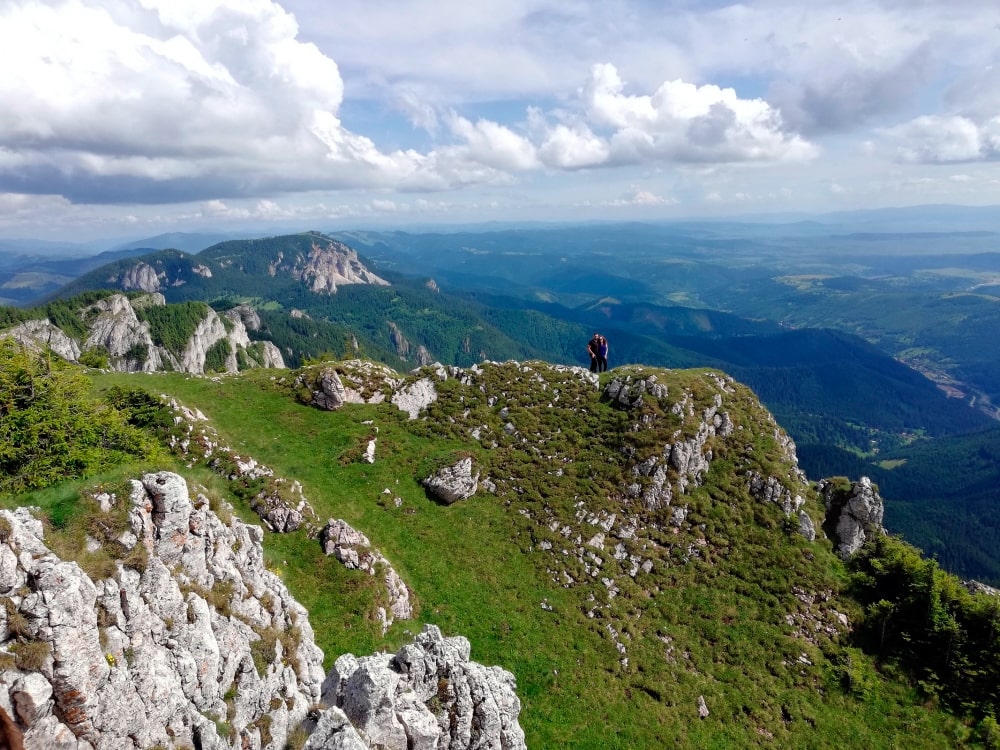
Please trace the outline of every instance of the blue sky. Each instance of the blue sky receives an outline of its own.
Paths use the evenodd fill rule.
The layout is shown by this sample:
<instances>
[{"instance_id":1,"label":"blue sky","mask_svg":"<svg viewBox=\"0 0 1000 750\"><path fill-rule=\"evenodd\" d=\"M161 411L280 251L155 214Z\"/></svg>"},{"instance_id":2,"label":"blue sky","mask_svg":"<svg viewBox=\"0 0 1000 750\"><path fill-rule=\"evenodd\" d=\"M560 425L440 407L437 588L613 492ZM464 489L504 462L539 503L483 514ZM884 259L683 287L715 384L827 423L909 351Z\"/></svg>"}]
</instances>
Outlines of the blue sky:
<instances>
[{"instance_id":1,"label":"blue sky","mask_svg":"<svg viewBox=\"0 0 1000 750\"><path fill-rule=\"evenodd\" d=\"M808 0L661 0L381 0L2 0L0 21L0 237L77 238L146 236L163 231L226 231L585 219L633 220L834 210L939 203L1000 204L1000 4L978 0L857 0L825 5Z\"/></svg>"}]
</instances>

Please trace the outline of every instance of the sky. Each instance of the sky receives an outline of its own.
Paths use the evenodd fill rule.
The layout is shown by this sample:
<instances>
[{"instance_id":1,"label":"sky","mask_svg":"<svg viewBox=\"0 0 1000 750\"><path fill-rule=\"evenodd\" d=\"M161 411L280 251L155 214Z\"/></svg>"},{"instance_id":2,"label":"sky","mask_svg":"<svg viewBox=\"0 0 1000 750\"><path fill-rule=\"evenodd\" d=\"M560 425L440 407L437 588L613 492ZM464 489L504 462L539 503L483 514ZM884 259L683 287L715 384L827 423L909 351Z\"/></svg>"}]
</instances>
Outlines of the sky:
<instances>
[{"instance_id":1,"label":"sky","mask_svg":"<svg viewBox=\"0 0 1000 750\"><path fill-rule=\"evenodd\" d=\"M185 231L264 231L581 220L640 220L817 212L925 204L1000 205L1000 4L991 0L744 0L170 0L0 0L0 236L79 240Z\"/></svg>"}]
</instances>

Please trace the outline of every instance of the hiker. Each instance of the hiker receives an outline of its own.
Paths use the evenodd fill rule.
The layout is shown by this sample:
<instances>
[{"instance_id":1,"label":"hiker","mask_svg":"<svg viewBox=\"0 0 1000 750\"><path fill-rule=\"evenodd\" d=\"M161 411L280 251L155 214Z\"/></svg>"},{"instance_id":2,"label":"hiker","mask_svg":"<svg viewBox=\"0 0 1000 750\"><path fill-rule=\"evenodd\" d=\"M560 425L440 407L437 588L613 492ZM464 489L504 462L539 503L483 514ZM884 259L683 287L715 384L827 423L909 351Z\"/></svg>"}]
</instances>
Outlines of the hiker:
<instances>
[{"instance_id":1,"label":"hiker","mask_svg":"<svg viewBox=\"0 0 1000 750\"><path fill-rule=\"evenodd\" d=\"M598 352L597 356L598 372L606 372L608 368L608 351L609 349L607 340L602 334L599 338Z\"/></svg>"},{"instance_id":2,"label":"hiker","mask_svg":"<svg viewBox=\"0 0 1000 750\"><path fill-rule=\"evenodd\" d=\"M590 357L590 372L599 372L599 360L600 344L601 338L600 334L595 332L587 346L587 350Z\"/></svg>"}]
</instances>

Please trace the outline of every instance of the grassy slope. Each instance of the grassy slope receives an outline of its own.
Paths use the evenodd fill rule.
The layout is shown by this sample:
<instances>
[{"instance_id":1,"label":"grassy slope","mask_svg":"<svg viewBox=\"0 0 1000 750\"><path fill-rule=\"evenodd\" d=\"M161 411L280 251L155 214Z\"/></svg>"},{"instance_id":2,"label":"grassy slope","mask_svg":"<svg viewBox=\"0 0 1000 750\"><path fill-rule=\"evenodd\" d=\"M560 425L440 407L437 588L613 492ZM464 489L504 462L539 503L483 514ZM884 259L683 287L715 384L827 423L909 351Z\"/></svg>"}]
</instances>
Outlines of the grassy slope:
<instances>
[{"instance_id":1,"label":"grassy slope","mask_svg":"<svg viewBox=\"0 0 1000 750\"><path fill-rule=\"evenodd\" d=\"M537 748L739 747L934 748L955 745L965 729L941 713L918 706L903 687L883 680L856 651L850 669L866 678L851 694L842 689L844 652L831 643L821 649L792 638L783 615L796 610L792 584L815 590L836 588L839 568L825 543L810 544L785 530L778 509L748 506L733 481L739 457L720 451L706 486L687 499L695 525L683 532L707 539L705 558L682 564L676 553L648 579L639 578L593 620L585 615L601 585L564 588L552 582L552 560L536 550L545 533L518 511L539 515L547 508L570 523L577 496L591 507L614 505L606 491L621 473L622 415L594 397L580 422L568 410L527 409L511 417L521 429L566 427L557 449L575 457L560 478L510 443L486 452L446 420L458 417L457 398L479 418L495 412L453 381L436 407L437 426L408 421L392 406L350 406L331 414L298 405L263 372L238 377L212 380L179 376L95 375L98 388L124 382L171 394L206 413L231 446L302 482L320 517L342 517L364 532L388 556L415 593L419 623L397 623L384 638L371 614L381 592L366 575L349 572L319 554L318 546L301 535L266 535L267 557L308 609L329 666L338 653L393 649L423 621L471 638L475 660L504 666L517 676L529 746ZM457 451L471 451L499 477L513 477L524 492L481 493L467 502L446 507L430 502L417 481L434 464ZM374 432L370 420L379 428L376 464L341 461L356 452ZM605 627L616 625L628 646L629 665L623 668ZM698 388L699 374L671 373L671 388ZM528 402L539 394L506 388L509 400ZM699 721L695 703L704 694L712 715ZM747 426L760 417L740 391ZM755 432L761 453L774 453L768 435ZM795 661L805 652L813 666Z\"/></svg>"}]
</instances>

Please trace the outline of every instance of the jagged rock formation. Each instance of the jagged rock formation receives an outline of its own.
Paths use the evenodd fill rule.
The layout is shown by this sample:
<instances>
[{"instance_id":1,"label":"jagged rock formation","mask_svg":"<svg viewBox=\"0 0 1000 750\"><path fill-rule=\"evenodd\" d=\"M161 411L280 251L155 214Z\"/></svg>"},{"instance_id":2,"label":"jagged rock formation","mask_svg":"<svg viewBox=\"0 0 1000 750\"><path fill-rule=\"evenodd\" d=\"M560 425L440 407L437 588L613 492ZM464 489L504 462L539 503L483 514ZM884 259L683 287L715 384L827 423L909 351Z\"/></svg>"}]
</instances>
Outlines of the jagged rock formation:
<instances>
[{"instance_id":1,"label":"jagged rock formation","mask_svg":"<svg viewBox=\"0 0 1000 750\"><path fill-rule=\"evenodd\" d=\"M470 643L462 637L445 638L437 627L428 625L412 644L402 647L395 655L383 654L359 658L349 654L339 657L324 684L324 702L331 706L320 716L316 730L306 744L306 750L320 750L324 748L378 748L382 750L431 750L436 747L457 750L523 750L526 746L518 718L520 702L516 695L514 676L499 667L485 667L470 660Z\"/></svg>"},{"instance_id":2,"label":"jagged rock formation","mask_svg":"<svg viewBox=\"0 0 1000 750\"><path fill-rule=\"evenodd\" d=\"M0 337L10 337L17 341L23 346L34 351L42 351L50 349L59 356L70 361L76 361L80 353L80 348L78 342L66 335L63 331L48 320L31 320L21 323L6 331L0 333Z\"/></svg>"},{"instance_id":3,"label":"jagged rock formation","mask_svg":"<svg viewBox=\"0 0 1000 750\"><path fill-rule=\"evenodd\" d=\"M395 323L390 321L388 325L390 330L390 339L397 355L401 359L405 361L409 358L411 345L402 332Z\"/></svg>"},{"instance_id":4,"label":"jagged rock formation","mask_svg":"<svg viewBox=\"0 0 1000 750\"><path fill-rule=\"evenodd\" d=\"M149 307L162 307L166 305L165 297L159 292L131 299L121 294L113 294L80 310L80 318L89 331L80 343L48 321L28 321L0 334L13 337L36 349L48 347L66 360L76 362L84 352L95 350L107 355L109 369L125 372L143 371L152 372L168 369L196 374L204 373L208 351L221 342L225 342L226 355L223 370L232 373L249 366L284 368L283 357L275 345L269 341L251 342L243 320L248 320L259 327L260 321L252 309L242 306L226 312L223 318L206 306L204 316L179 352L155 344L149 321L142 320L136 311Z\"/></svg>"},{"instance_id":5,"label":"jagged rock formation","mask_svg":"<svg viewBox=\"0 0 1000 750\"><path fill-rule=\"evenodd\" d=\"M116 276L108 277L107 282L125 291L141 291L149 293L159 292L161 288L161 278L154 268L143 262L139 262L130 266Z\"/></svg>"},{"instance_id":6,"label":"jagged rock formation","mask_svg":"<svg viewBox=\"0 0 1000 750\"><path fill-rule=\"evenodd\" d=\"M819 491L826 508L825 530L834 543L835 552L843 559L847 559L856 553L868 539L887 533L882 525L884 513L884 502L867 477L862 477L859 481L847 484L833 480L820 481Z\"/></svg>"},{"instance_id":7,"label":"jagged rock formation","mask_svg":"<svg viewBox=\"0 0 1000 750\"><path fill-rule=\"evenodd\" d=\"M322 654L315 645L307 613L290 595L280 580L264 568L260 529L233 519L224 524L201 495L191 498L183 478L163 471L132 482L130 497L100 497L108 509L127 502L128 525L112 543L122 552L111 576L93 580L74 562L61 560L46 547L43 527L26 508L0 512L0 523L5 529L0 547L0 595L5 597L2 652L8 655L0 679L0 704L19 719L28 748L150 748L157 745L211 748L278 748L318 699L323 678ZM27 649L26 643L39 655L30 665L16 655ZM213 718L229 722L234 735L222 737Z\"/></svg>"},{"instance_id":8,"label":"jagged rock formation","mask_svg":"<svg viewBox=\"0 0 1000 750\"><path fill-rule=\"evenodd\" d=\"M370 271L361 263L356 252L342 243L316 235L307 258L296 257L290 268L291 275L309 285L312 292L335 294L338 285L353 284L370 284L386 286L388 282ZM279 258L280 265L284 258Z\"/></svg>"},{"instance_id":9,"label":"jagged rock formation","mask_svg":"<svg viewBox=\"0 0 1000 750\"><path fill-rule=\"evenodd\" d=\"M328 410L336 410L346 403L380 403L391 396L402 380L392 369L380 364L359 360L348 360L306 369L296 377L293 386L300 401Z\"/></svg>"},{"instance_id":10,"label":"jagged rock formation","mask_svg":"<svg viewBox=\"0 0 1000 750\"><path fill-rule=\"evenodd\" d=\"M149 322L139 320L135 310L141 307L166 305L165 298L160 294L156 293L132 302L123 295L116 294L99 301L81 311L83 319L90 322L90 331L83 345L84 350L100 348L107 352L111 369L128 372L133 371L155 372L161 369L164 361L160 350L151 339Z\"/></svg>"},{"instance_id":11,"label":"jagged rock formation","mask_svg":"<svg viewBox=\"0 0 1000 750\"><path fill-rule=\"evenodd\" d=\"M431 476L422 480L423 486L436 498L447 504L451 504L472 497L478 490L479 472L473 473L473 460L467 456L452 466L444 467Z\"/></svg>"}]
</instances>

